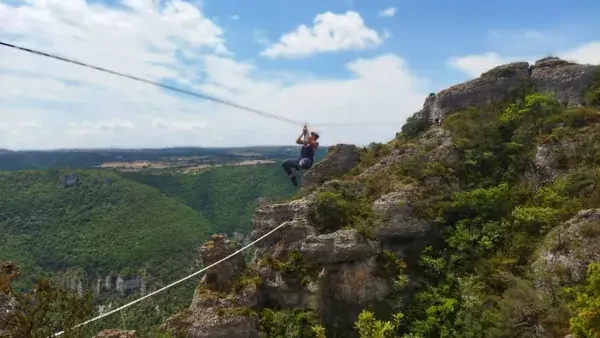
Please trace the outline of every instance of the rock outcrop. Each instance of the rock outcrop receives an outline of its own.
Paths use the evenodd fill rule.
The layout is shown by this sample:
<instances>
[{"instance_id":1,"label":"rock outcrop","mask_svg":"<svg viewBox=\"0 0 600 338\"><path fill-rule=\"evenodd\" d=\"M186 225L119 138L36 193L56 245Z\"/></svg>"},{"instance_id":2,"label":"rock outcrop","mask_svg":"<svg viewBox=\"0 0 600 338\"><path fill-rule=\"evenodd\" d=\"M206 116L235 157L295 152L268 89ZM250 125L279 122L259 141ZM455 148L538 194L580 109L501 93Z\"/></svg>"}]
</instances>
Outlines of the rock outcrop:
<instances>
[{"instance_id":1,"label":"rock outcrop","mask_svg":"<svg viewBox=\"0 0 600 338\"><path fill-rule=\"evenodd\" d=\"M578 106L583 103L585 91L599 70L599 66L575 64L553 57L549 57L538 60L532 65L526 62L516 62L499 66L484 73L478 78L453 86L427 98L422 109L417 115L431 123L442 120L448 113L473 107L482 108L497 103L513 100L525 91L552 92L562 104L570 106Z\"/></svg>"},{"instance_id":2,"label":"rock outcrop","mask_svg":"<svg viewBox=\"0 0 600 338\"><path fill-rule=\"evenodd\" d=\"M375 255L379 250L379 246L377 242L366 238L353 229L348 230L340 230L333 233L320 235L312 235L308 237L301 243L300 252L308 260L328 265L345 262L349 262L366 259Z\"/></svg>"},{"instance_id":3,"label":"rock outcrop","mask_svg":"<svg viewBox=\"0 0 600 338\"><path fill-rule=\"evenodd\" d=\"M503 102L515 99L525 90L531 86L529 65L527 62L515 62L494 68L484 73L479 77L467 82L453 86L427 98L423 107L424 114L429 121L433 123L437 119L441 121L446 114L471 107L484 107L497 102Z\"/></svg>"},{"instance_id":4,"label":"rock outcrop","mask_svg":"<svg viewBox=\"0 0 600 338\"><path fill-rule=\"evenodd\" d=\"M531 83L535 91L542 92L550 92L554 93L558 101L567 106L579 106L583 104L584 94L588 87L598 72L598 66L590 65L583 65L570 62L554 57L549 57L538 60L531 67Z\"/></svg>"},{"instance_id":5,"label":"rock outcrop","mask_svg":"<svg viewBox=\"0 0 600 338\"><path fill-rule=\"evenodd\" d=\"M570 285L581 282L585 279L588 263L600 261L600 209L582 210L563 225L556 227L547 235L532 264L532 268L536 277L536 286L541 289L548 290L561 286Z\"/></svg>"},{"instance_id":6,"label":"rock outcrop","mask_svg":"<svg viewBox=\"0 0 600 338\"><path fill-rule=\"evenodd\" d=\"M208 270L200 282L194 294L191 306L186 310L170 317L161 329L176 336L183 336L193 338L205 337L220 338L238 337L243 338L258 338L258 321L253 310L258 304L255 282L250 278L241 274L245 267L245 262L242 255L239 253L230 259ZM221 235L214 235L211 241L204 244L200 251L201 258L203 265L207 266L232 254L238 249L235 244Z\"/></svg>"},{"instance_id":7,"label":"rock outcrop","mask_svg":"<svg viewBox=\"0 0 600 338\"><path fill-rule=\"evenodd\" d=\"M338 144L328 150L327 158L315 164L302 178L302 185L303 189L308 189L320 185L334 177L339 176L344 174L354 167L360 161L360 156L358 148L354 145L342 144Z\"/></svg>"}]
</instances>

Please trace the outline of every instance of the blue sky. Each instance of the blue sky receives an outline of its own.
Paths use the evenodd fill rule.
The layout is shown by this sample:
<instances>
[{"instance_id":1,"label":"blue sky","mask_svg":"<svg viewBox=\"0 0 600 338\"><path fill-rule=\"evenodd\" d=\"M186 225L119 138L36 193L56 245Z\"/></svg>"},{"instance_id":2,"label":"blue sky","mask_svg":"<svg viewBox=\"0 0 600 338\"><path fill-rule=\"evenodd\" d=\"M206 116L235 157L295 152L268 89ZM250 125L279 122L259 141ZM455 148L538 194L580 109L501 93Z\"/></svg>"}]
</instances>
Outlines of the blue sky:
<instances>
[{"instance_id":1,"label":"blue sky","mask_svg":"<svg viewBox=\"0 0 600 338\"><path fill-rule=\"evenodd\" d=\"M206 1L202 4L208 14L218 17L218 22L226 28L228 42L232 50L242 58L255 60L262 69L294 69L314 72L326 76L345 76L344 63L361 56L372 56L387 52L397 53L406 59L416 75L431 78L445 83L465 80L465 74L446 66L447 58L458 55L485 53L491 51L506 55L541 55L558 52L592 40L600 39L600 21L598 17L600 2L590 0L573 2L549 0L481 2L475 0L453 1L426 0L422 1L353 1L333 0L323 1L311 0L300 2L265 0L245 2L231 0ZM391 38L378 48L366 51L326 54L298 61L278 60L274 62L256 57L262 48L252 41L252 31L258 28L265 30L269 39L274 42L283 34L292 30L299 24L311 24L316 13L328 11L340 14L349 10L356 11L361 14L368 26L379 31L387 30L392 34ZM554 39L547 41L523 38L524 31L550 35L563 35L562 39ZM381 17L378 12L391 7L396 8L396 14L392 17ZM240 18L234 21L231 17L235 12Z\"/></svg>"},{"instance_id":2,"label":"blue sky","mask_svg":"<svg viewBox=\"0 0 600 338\"><path fill-rule=\"evenodd\" d=\"M593 1L568 2L552 0L486 2L467 0L456 2L426 0L420 1L311 0L300 2L265 0L248 1L218 0L93 0L0 0L1 40L59 54L229 100L296 120L306 121L322 132L324 144L384 142L393 137L407 117L419 110L427 94L470 79L495 66L517 60L532 62L549 54L584 63L600 64L600 3ZM168 93L162 90L10 50L0 49L0 148L118 147L213 146L293 143L298 127L215 104ZM319 123L388 122L386 126L364 125L358 128L319 127ZM304 34L297 34L300 25L305 25ZM292 38L287 43L280 44L285 35ZM321 33L328 30L334 37Z\"/></svg>"}]
</instances>

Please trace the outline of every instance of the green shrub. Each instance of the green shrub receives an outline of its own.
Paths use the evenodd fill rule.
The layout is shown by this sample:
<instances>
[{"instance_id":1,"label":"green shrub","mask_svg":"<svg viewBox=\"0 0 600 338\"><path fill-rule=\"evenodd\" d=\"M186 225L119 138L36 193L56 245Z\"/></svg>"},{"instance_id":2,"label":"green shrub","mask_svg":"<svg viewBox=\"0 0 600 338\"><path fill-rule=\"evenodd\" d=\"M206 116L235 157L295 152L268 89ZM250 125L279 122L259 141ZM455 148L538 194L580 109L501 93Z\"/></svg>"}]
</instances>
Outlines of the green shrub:
<instances>
[{"instance_id":1,"label":"green shrub","mask_svg":"<svg viewBox=\"0 0 600 338\"><path fill-rule=\"evenodd\" d=\"M575 313L574 317L570 319L570 327L574 338L594 338L600 336L600 263L591 263L588 267L585 285L567 290L575 295L576 299L570 304Z\"/></svg>"},{"instance_id":2,"label":"green shrub","mask_svg":"<svg viewBox=\"0 0 600 338\"><path fill-rule=\"evenodd\" d=\"M287 309L276 311L269 309L264 309L260 315L260 328L261 336L267 338L314 338L313 329L318 323L314 312L310 311L306 311L299 309Z\"/></svg>"},{"instance_id":3,"label":"green shrub","mask_svg":"<svg viewBox=\"0 0 600 338\"><path fill-rule=\"evenodd\" d=\"M62 289L47 279L40 279L36 284L32 293L13 293L16 305L13 312L9 313L7 317L5 331L12 337L48 338L59 330L66 330L62 337L82 337L90 334L90 326L83 326L75 328L76 325L88 319L93 315L92 297L89 293L81 297L73 292Z\"/></svg>"},{"instance_id":4,"label":"green shrub","mask_svg":"<svg viewBox=\"0 0 600 338\"><path fill-rule=\"evenodd\" d=\"M312 225L316 227L321 233L333 232L348 226L352 227L359 221L368 219L373 214L367 201L361 198L349 200L343 198L341 194L328 191L322 191L317 194L314 202L311 206L308 214L308 218Z\"/></svg>"},{"instance_id":5,"label":"green shrub","mask_svg":"<svg viewBox=\"0 0 600 338\"><path fill-rule=\"evenodd\" d=\"M584 101L586 105L594 107L596 106L600 106L600 66L598 69L592 82L588 86L584 95Z\"/></svg>"},{"instance_id":6,"label":"green shrub","mask_svg":"<svg viewBox=\"0 0 600 338\"><path fill-rule=\"evenodd\" d=\"M421 112L417 112L412 116L407 119L406 123L402 126L401 131L401 135L405 138L414 138L418 136L421 132L425 131L430 124L426 116Z\"/></svg>"}]
</instances>

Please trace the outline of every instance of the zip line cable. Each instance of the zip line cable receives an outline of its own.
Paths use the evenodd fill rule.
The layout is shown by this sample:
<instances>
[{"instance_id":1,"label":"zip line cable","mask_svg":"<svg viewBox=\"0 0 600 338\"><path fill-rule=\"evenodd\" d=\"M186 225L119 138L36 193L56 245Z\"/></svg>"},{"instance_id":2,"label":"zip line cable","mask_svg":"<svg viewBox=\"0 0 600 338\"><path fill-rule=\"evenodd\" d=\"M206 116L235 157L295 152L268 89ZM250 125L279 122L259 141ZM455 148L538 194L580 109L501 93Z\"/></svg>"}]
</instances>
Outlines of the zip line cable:
<instances>
[{"instance_id":1,"label":"zip line cable","mask_svg":"<svg viewBox=\"0 0 600 338\"><path fill-rule=\"evenodd\" d=\"M280 224L265 234L242 248L222 259L208 266L181 279L148 294L122 306L93 318L82 323L76 325L69 329L74 329L88 324L103 318L114 313L118 312L154 295L172 287L201 273L223 262L247 249L266 237L279 229L284 226L288 224L289 220ZM61 331L54 334L53 337L61 336L66 331Z\"/></svg>"},{"instance_id":2,"label":"zip line cable","mask_svg":"<svg viewBox=\"0 0 600 338\"><path fill-rule=\"evenodd\" d=\"M208 100L244 110L260 115L264 117L277 119L281 121L297 125L303 125L304 123L257 110L252 108L239 105L231 102L216 98L211 97L183 89L163 84L153 81L126 74L100 67L52 54L0 41L0 45L11 48L16 49L38 55L51 58L89 68L108 73L114 75L131 79L137 81L160 87L199 98Z\"/></svg>"},{"instance_id":3,"label":"zip line cable","mask_svg":"<svg viewBox=\"0 0 600 338\"><path fill-rule=\"evenodd\" d=\"M20 46L6 42L0 41L0 46L8 47L14 49L54 59L107 73L152 85L188 95L218 103L243 110L268 118L276 119L288 123L300 126L306 125L305 123L266 112L221 99L216 98L179 88L127 74L107 69L53 54ZM398 122L379 122L375 123L362 122L354 124L341 123L341 124L336 123L316 124L318 126L351 126L360 127L370 125L391 125L398 124Z\"/></svg>"}]
</instances>

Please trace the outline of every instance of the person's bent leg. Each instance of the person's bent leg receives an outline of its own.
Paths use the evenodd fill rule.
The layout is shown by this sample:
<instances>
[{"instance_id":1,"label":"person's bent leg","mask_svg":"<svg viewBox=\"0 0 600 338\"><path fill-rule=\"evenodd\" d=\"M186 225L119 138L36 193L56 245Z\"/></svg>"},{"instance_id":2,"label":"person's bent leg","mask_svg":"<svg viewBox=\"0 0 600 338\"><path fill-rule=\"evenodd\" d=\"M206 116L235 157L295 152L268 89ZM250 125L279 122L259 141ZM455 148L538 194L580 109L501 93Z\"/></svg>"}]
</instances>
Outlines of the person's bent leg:
<instances>
[{"instance_id":1,"label":"person's bent leg","mask_svg":"<svg viewBox=\"0 0 600 338\"><path fill-rule=\"evenodd\" d=\"M293 169L299 170L299 166L298 161L297 159L288 159L282 162L282 166L287 175L291 177L291 176L295 175L294 174L292 170Z\"/></svg>"},{"instance_id":2,"label":"person's bent leg","mask_svg":"<svg viewBox=\"0 0 600 338\"><path fill-rule=\"evenodd\" d=\"M300 166L297 159L289 159L282 162L282 166L287 175L289 176L292 182L296 187L297 185L297 179L295 175L292 170L293 169L300 170Z\"/></svg>"}]
</instances>

